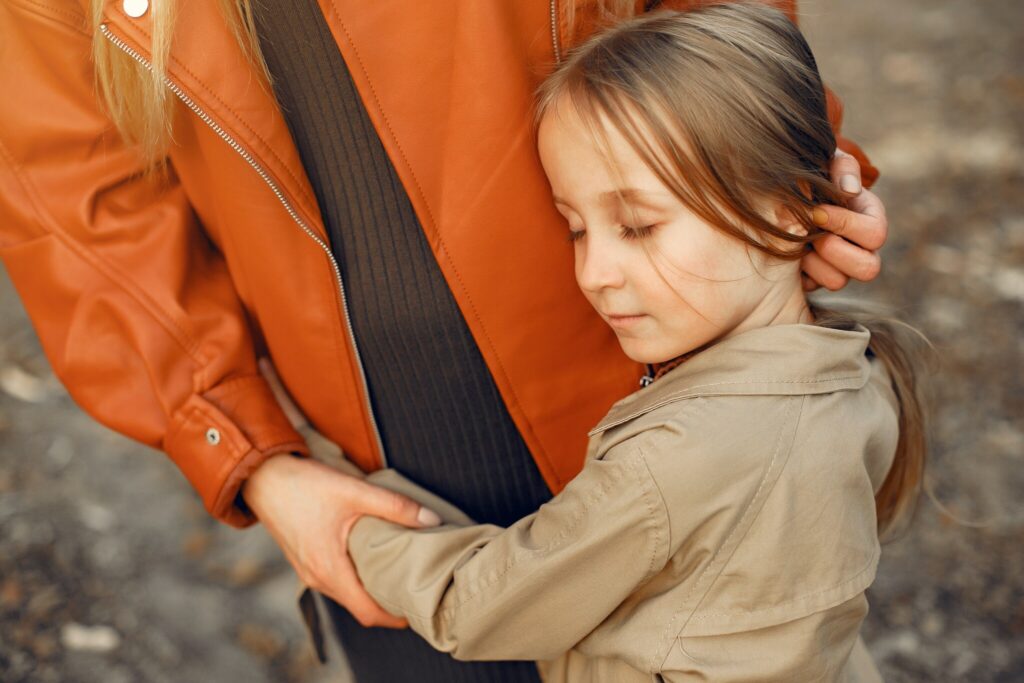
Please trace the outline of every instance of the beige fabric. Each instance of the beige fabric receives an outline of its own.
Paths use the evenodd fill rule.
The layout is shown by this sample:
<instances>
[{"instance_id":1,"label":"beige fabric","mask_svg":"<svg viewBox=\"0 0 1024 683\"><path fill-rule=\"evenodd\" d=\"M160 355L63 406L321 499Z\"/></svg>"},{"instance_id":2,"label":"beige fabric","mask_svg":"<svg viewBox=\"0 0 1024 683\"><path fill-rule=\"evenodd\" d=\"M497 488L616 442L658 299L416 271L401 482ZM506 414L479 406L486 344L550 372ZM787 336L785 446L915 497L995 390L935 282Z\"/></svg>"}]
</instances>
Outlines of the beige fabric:
<instances>
[{"instance_id":1,"label":"beige fabric","mask_svg":"<svg viewBox=\"0 0 1024 683\"><path fill-rule=\"evenodd\" d=\"M882 365L864 355L870 334L865 329L835 330L801 324L756 329L718 343L614 406L592 433L583 471L556 498L508 528L475 524L392 472L375 473L367 480L401 490L437 509L448 522L437 529L412 531L375 518L362 518L352 529L349 549L366 589L388 610L407 617L412 627L435 647L461 659L534 659L546 681L649 681L655 673L667 681L871 681L879 678L857 635L868 606L863 593L873 579L879 556L873 498L891 463L897 439L897 407Z\"/></svg>"}]
</instances>

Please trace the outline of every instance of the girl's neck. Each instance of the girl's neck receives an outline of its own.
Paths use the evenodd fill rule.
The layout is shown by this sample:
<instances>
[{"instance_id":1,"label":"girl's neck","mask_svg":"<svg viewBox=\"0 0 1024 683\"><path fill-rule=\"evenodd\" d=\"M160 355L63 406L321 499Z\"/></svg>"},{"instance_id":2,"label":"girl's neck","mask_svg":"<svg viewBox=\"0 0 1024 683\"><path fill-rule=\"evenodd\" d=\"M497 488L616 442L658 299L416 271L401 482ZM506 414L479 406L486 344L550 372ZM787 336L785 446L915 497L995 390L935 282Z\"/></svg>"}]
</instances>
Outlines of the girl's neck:
<instances>
[{"instance_id":1,"label":"girl's neck","mask_svg":"<svg viewBox=\"0 0 1024 683\"><path fill-rule=\"evenodd\" d=\"M716 343L745 331L774 325L797 324L814 324L815 318L809 306L798 274L795 287L781 284L769 292L750 315L730 331L711 343L700 348L692 350L677 357L666 361L649 365L649 377L651 381L658 379L693 356Z\"/></svg>"},{"instance_id":2,"label":"girl's neck","mask_svg":"<svg viewBox=\"0 0 1024 683\"><path fill-rule=\"evenodd\" d=\"M783 279L770 289L751 313L739 324L720 339L725 339L749 330L776 325L797 324L812 324L815 320L807 301L798 272L795 277Z\"/></svg>"}]
</instances>

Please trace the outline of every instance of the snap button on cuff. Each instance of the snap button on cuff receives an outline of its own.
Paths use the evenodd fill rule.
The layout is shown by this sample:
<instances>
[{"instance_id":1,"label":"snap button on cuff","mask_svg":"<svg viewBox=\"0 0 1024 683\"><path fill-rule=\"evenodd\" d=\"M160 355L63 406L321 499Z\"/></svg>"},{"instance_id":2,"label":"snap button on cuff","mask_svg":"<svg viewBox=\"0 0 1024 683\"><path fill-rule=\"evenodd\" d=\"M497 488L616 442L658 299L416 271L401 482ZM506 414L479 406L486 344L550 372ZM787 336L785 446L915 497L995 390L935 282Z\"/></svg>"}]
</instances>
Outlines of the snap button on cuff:
<instances>
[{"instance_id":1,"label":"snap button on cuff","mask_svg":"<svg viewBox=\"0 0 1024 683\"><path fill-rule=\"evenodd\" d=\"M129 17L136 18L140 17L148 11L149 4L149 0L123 0L123 10Z\"/></svg>"},{"instance_id":2,"label":"snap button on cuff","mask_svg":"<svg viewBox=\"0 0 1024 683\"><path fill-rule=\"evenodd\" d=\"M219 431L215 428L209 428L206 432L206 439L209 444L215 446L219 444L221 440L221 436Z\"/></svg>"}]
</instances>

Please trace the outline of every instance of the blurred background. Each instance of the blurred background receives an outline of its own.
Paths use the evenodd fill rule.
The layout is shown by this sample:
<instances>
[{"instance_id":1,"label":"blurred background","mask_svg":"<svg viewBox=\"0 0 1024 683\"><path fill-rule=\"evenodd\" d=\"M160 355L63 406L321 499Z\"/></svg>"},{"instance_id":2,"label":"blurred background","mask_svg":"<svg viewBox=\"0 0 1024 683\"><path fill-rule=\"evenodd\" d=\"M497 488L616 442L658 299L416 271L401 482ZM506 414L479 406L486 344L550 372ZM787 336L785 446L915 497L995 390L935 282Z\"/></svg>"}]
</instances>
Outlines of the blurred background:
<instances>
[{"instance_id":1,"label":"blurred background","mask_svg":"<svg viewBox=\"0 0 1024 683\"><path fill-rule=\"evenodd\" d=\"M801 0L802 22L827 81L846 102L845 133L862 145L884 174L875 189L887 204L892 232L881 277L872 285L850 287L850 293L889 303L934 340L941 362L933 389L931 481L947 512L922 497L914 524L885 549L863 634L887 681L1024 681L1024 245L1024 4L1018 0L859 0ZM171 462L90 422L55 381L10 283L0 268L0 680L100 682L344 681L347 677L336 653L328 667L317 665L301 628L295 604L295 579L274 545L259 527L239 533L212 522Z\"/></svg>"}]
</instances>

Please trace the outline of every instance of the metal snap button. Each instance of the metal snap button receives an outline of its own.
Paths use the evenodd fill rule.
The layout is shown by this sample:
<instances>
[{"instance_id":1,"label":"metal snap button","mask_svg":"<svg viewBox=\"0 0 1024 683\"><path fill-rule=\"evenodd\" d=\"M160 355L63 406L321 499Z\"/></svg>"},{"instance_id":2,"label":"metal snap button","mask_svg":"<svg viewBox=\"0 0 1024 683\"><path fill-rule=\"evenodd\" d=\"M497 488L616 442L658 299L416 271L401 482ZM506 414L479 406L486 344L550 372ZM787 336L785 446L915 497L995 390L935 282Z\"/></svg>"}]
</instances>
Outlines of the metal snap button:
<instances>
[{"instance_id":1,"label":"metal snap button","mask_svg":"<svg viewBox=\"0 0 1024 683\"><path fill-rule=\"evenodd\" d=\"M221 436L219 431L215 428L209 428L206 432L206 439L209 444L215 446L219 444L221 440Z\"/></svg>"},{"instance_id":2,"label":"metal snap button","mask_svg":"<svg viewBox=\"0 0 1024 683\"><path fill-rule=\"evenodd\" d=\"M123 10L129 17L136 18L140 17L145 14L149 6L149 0L123 0Z\"/></svg>"}]
</instances>

